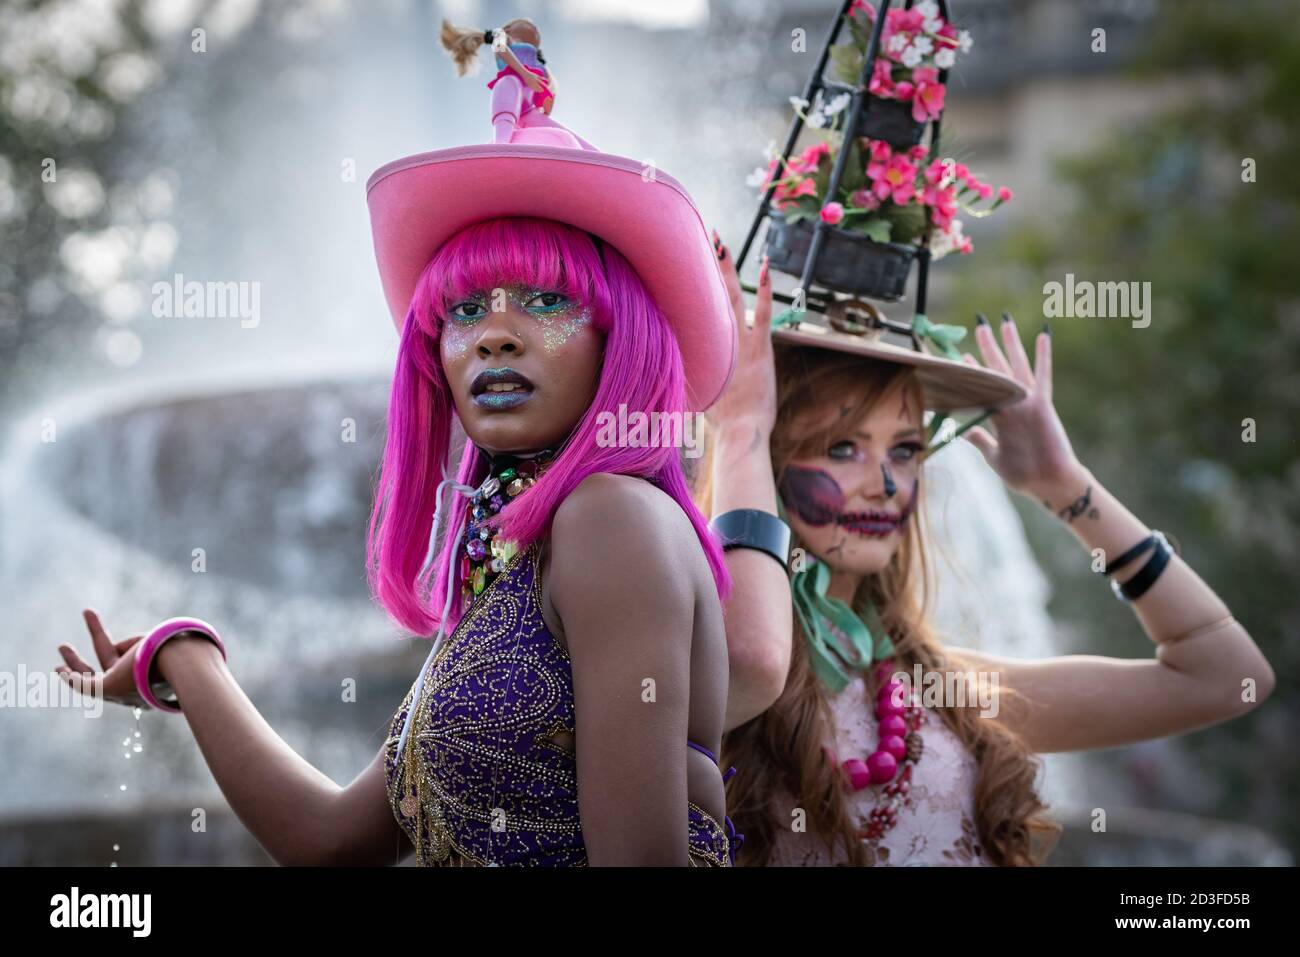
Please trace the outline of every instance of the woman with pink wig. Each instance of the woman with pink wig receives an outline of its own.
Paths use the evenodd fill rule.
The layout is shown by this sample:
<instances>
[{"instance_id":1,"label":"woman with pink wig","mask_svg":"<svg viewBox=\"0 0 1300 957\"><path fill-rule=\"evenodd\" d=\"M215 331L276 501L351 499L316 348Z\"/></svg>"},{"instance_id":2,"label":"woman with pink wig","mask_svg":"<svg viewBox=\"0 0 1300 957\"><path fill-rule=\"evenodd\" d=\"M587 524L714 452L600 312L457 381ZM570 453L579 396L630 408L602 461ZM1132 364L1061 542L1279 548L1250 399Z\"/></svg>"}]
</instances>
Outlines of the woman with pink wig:
<instances>
[{"instance_id":1,"label":"woman with pink wig","mask_svg":"<svg viewBox=\"0 0 1300 957\"><path fill-rule=\"evenodd\" d=\"M428 659L394 714L389 735L370 766L341 788L294 753L266 724L234 681L214 627L196 619L169 619L149 633L114 644L93 611L86 616L104 672L100 676L66 645L64 676L72 685L130 704L183 712L235 813L281 863L394 863L414 850L418 864L567 866L607 864L729 866L741 841L725 812L724 780L717 765L728 694L728 660L722 608L730 584L720 545L689 496L679 449L690 420L723 392L736 358L735 326L726 287L704 226L687 192L671 176L596 149L558 125L517 128L507 142L455 147L389 162L369 179L367 194L381 283L399 338L384 450L368 532L368 577L376 600L406 632L431 639ZM659 434L610 427L638 418L682 426Z\"/></svg>"}]
</instances>

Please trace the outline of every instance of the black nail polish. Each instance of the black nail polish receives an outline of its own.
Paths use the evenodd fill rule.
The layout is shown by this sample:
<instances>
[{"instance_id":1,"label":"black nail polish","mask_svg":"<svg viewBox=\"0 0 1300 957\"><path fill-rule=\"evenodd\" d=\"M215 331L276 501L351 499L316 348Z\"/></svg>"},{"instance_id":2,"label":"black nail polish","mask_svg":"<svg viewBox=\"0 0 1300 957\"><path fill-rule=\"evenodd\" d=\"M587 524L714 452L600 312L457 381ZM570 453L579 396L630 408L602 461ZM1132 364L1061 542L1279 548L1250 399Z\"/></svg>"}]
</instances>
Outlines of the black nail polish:
<instances>
[{"instance_id":1,"label":"black nail polish","mask_svg":"<svg viewBox=\"0 0 1300 957\"><path fill-rule=\"evenodd\" d=\"M726 257L726 247L722 245L718 245L718 258L721 260Z\"/></svg>"},{"instance_id":2,"label":"black nail polish","mask_svg":"<svg viewBox=\"0 0 1300 957\"><path fill-rule=\"evenodd\" d=\"M1003 311L1002 316L1002 321L1005 323L1011 322L1012 319L1008 312Z\"/></svg>"},{"instance_id":3,"label":"black nail polish","mask_svg":"<svg viewBox=\"0 0 1300 957\"><path fill-rule=\"evenodd\" d=\"M977 313L976 317L978 325L988 325L988 321L983 313Z\"/></svg>"},{"instance_id":4,"label":"black nail polish","mask_svg":"<svg viewBox=\"0 0 1300 957\"><path fill-rule=\"evenodd\" d=\"M1043 330L1050 338L1052 333L1051 332L1050 325L1046 322L1044 322Z\"/></svg>"}]
</instances>

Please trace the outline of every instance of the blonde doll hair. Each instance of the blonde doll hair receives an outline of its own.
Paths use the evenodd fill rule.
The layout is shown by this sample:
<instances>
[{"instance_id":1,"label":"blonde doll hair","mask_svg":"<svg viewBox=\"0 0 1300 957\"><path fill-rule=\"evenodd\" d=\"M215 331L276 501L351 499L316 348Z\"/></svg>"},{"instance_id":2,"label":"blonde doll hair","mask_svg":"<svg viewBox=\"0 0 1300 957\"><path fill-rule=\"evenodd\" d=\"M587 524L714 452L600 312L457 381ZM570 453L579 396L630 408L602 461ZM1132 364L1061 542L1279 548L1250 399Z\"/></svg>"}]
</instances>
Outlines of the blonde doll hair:
<instances>
[{"instance_id":1,"label":"blonde doll hair","mask_svg":"<svg viewBox=\"0 0 1300 957\"><path fill-rule=\"evenodd\" d=\"M484 29L456 27L445 18L442 22L440 38L442 44L455 64L458 76L475 75L481 66L477 51L487 42ZM510 37L540 45L540 33L536 25L528 18L520 18L509 21L502 28Z\"/></svg>"}]
</instances>

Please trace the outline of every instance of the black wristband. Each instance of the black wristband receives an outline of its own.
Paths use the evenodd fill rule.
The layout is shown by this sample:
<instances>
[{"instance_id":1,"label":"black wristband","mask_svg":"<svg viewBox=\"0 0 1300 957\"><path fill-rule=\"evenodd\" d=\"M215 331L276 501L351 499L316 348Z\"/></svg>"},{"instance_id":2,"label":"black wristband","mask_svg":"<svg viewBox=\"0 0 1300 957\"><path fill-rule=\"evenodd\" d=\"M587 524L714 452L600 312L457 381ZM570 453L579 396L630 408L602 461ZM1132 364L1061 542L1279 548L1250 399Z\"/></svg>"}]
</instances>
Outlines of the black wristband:
<instances>
[{"instance_id":1,"label":"black wristband","mask_svg":"<svg viewBox=\"0 0 1300 957\"><path fill-rule=\"evenodd\" d=\"M721 539L724 551L739 547L755 549L770 555L787 569L791 535L790 528L784 521L765 511L754 509L737 509L720 514L711 521L710 526Z\"/></svg>"},{"instance_id":2,"label":"black wristband","mask_svg":"<svg viewBox=\"0 0 1300 957\"><path fill-rule=\"evenodd\" d=\"M1128 564L1134 560L1156 542L1154 531L1131 548L1106 565L1102 572L1103 575L1111 575L1120 568Z\"/></svg>"},{"instance_id":3,"label":"black wristband","mask_svg":"<svg viewBox=\"0 0 1300 957\"><path fill-rule=\"evenodd\" d=\"M1116 581L1111 582L1112 588L1117 597L1124 601L1133 602L1146 593L1159 577L1168 564L1173 552L1164 535L1158 531L1153 531L1152 536L1156 545L1156 550L1139 571L1130 579L1122 584Z\"/></svg>"}]
</instances>

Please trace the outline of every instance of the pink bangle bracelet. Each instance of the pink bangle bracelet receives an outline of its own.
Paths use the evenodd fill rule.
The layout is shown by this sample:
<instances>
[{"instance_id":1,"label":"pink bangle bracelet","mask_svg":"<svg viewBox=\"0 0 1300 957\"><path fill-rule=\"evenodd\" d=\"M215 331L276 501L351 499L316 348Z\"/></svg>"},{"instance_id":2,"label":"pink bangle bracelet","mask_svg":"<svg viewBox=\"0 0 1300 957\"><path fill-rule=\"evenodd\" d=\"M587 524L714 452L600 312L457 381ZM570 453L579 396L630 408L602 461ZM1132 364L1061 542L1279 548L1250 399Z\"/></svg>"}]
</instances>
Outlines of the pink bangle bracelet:
<instances>
[{"instance_id":1,"label":"pink bangle bracelet","mask_svg":"<svg viewBox=\"0 0 1300 957\"><path fill-rule=\"evenodd\" d=\"M199 619L178 617L165 620L155 627L141 643L133 665L133 675L138 693L147 705L158 710L170 712L180 712L179 701L175 706L156 698L149 681L149 675L153 661L159 649L165 641L185 631L194 631L210 639L216 644L224 660L226 656L224 645L213 626Z\"/></svg>"}]
</instances>

